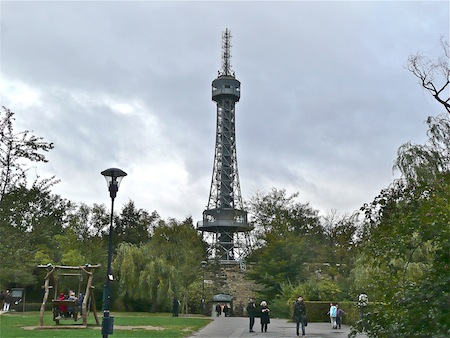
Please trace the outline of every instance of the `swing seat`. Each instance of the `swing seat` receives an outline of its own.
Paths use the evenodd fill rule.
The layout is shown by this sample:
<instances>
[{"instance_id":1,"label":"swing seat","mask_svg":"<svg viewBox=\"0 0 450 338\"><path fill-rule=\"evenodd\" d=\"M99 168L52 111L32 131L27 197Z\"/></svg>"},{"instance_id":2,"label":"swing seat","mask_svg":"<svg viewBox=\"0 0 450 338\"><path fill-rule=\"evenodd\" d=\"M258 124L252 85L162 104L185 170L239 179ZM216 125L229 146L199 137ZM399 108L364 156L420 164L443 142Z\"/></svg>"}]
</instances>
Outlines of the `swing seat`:
<instances>
[{"instance_id":1,"label":"swing seat","mask_svg":"<svg viewBox=\"0 0 450 338\"><path fill-rule=\"evenodd\" d=\"M78 320L78 308L77 301L75 300L53 300L52 303L53 315L53 319L58 325L60 320L66 320L70 319L76 321ZM60 307L64 307L68 309L69 310L62 313L61 312Z\"/></svg>"}]
</instances>

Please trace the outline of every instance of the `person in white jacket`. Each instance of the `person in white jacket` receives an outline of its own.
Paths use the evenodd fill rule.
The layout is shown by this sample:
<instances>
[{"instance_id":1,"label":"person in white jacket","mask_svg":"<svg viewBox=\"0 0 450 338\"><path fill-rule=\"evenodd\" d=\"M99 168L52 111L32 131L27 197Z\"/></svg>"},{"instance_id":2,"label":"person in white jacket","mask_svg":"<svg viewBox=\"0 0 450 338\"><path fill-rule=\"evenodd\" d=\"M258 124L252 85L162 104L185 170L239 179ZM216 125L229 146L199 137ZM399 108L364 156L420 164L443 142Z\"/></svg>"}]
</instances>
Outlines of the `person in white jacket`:
<instances>
[{"instance_id":1,"label":"person in white jacket","mask_svg":"<svg viewBox=\"0 0 450 338\"><path fill-rule=\"evenodd\" d=\"M337 314L337 306L336 308L335 304L331 303L330 305L330 309L328 313L330 317L330 320L332 324L332 328L335 329L337 328L337 324L336 320Z\"/></svg>"}]
</instances>

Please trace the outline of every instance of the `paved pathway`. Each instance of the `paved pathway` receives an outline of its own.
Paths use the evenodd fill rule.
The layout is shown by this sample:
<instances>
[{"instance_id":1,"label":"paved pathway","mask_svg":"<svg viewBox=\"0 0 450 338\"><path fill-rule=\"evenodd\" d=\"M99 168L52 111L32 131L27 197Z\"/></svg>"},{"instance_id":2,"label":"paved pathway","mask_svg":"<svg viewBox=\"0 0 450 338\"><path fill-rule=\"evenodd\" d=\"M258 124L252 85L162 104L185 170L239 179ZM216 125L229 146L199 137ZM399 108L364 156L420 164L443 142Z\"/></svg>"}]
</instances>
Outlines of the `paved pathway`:
<instances>
[{"instance_id":1,"label":"paved pathway","mask_svg":"<svg viewBox=\"0 0 450 338\"><path fill-rule=\"evenodd\" d=\"M260 332L261 329L258 317L255 321L254 333L249 333L249 319L244 317L224 317L212 317L213 321L205 327L188 338L231 338L240 337L255 338L273 338L296 337L296 332L295 323L282 319L270 319L271 322L268 326L268 332ZM343 324L342 329L332 329L330 323L308 323L306 330L306 337L323 338L341 338L348 337L350 330L349 326ZM367 336L358 334L358 338L366 338Z\"/></svg>"}]
</instances>

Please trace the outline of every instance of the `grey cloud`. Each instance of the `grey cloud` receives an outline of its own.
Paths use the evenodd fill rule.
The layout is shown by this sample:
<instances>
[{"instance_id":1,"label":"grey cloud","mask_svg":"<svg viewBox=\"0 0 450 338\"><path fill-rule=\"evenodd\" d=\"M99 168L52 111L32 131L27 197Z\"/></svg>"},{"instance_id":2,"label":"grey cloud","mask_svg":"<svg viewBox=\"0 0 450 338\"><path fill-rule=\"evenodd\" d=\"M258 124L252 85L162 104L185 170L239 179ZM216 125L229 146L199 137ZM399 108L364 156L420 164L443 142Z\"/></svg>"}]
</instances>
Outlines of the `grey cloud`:
<instances>
[{"instance_id":1,"label":"grey cloud","mask_svg":"<svg viewBox=\"0 0 450 338\"><path fill-rule=\"evenodd\" d=\"M242 97L236 108L239 171L244 198L248 198L253 188L270 189L269 183L300 191L301 198L309 198L313 206L324 210L337 208L349 211L370 200L393 179L391 169L398 146L408 141L422 142L425 137L425 116L439 113L439 107L422 92L415 79L404 67L408 55L424 50L433 55L439 55L439 37L449 32L448 4L443 2L105 2L1 2L1 70L3 82L18 81L42 92L41 103L33 104L22 111L9 107L20 117L27 117L20 124L55 142L56 148L50 155L51 165L43 168L63 179L56 189L67 197L85 201L104 201L104 188L98 173L110 164L131 168L120 197L134 199L138 206L157 210L165 217L200 216L207 201L213 161L215 136L215 106L211 99L211 84L221 65L221 32L228 27L232 32L232 66L242 84ZM139 104L132 114L117 114L106 99L121 104ZM163 170L164 174L158 179L134 176ZM8 106L13 97L3 91L2 104ZM77 186L74 179L86 181L85 186ZM169 196L178 183L176 196Z\"/></svg>"}]
</instances>

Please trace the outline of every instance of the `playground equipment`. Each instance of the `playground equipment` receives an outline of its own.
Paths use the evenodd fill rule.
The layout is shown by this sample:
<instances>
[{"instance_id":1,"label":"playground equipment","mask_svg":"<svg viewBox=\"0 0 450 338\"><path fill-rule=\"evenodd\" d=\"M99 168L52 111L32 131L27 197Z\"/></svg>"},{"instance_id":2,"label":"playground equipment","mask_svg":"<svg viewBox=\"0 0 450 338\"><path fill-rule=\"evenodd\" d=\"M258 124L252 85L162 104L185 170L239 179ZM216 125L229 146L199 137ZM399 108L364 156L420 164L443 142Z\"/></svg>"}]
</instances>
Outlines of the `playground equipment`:
<instances>
[{"instance_id":1,"label":"playground equipment","mask_svg":"<svg viewBox=\"0 0 450 338\"><path fill-rule=\"evenodd\" d=\"M76 293L77 298L80 293L84 275L86 276L87 284L83 295L81 307L81 315L84 327L87 325L87 317L89 308L91 307L97 325L100 325L97 314L93 292L94 286L92 285L93 277L95 269L100 267L100 265L94 265L86 264L83 266L63 266L49 264L45 265L39 265L38 268L42 268L47 270L43 287L45 291L42 304L40 310L40 326L43 326L45 307L50 293L50 289L54 289L54 294L52 302L53 319L56 324L60 324L60 320L69 319L76 321L78 320L80 310L78 300L72 299L58 299L59 294L58 289L62 278L67 277L78 277L78 293ZM71 309L69 318L61 316L60 309L65 308ZM54 285L50 285L52 280Z\"/></svg>"}]
</instances>

